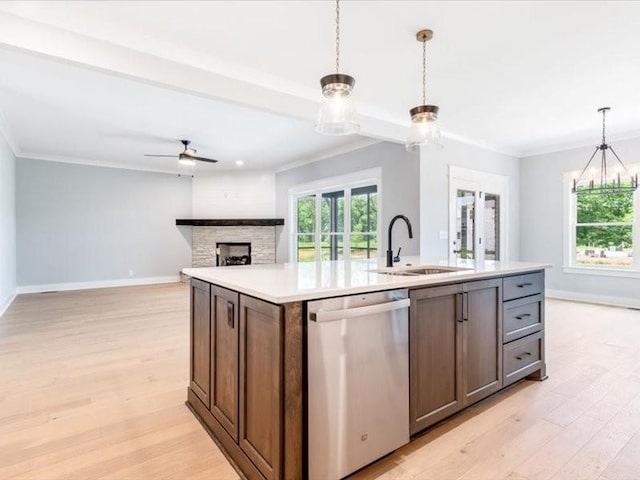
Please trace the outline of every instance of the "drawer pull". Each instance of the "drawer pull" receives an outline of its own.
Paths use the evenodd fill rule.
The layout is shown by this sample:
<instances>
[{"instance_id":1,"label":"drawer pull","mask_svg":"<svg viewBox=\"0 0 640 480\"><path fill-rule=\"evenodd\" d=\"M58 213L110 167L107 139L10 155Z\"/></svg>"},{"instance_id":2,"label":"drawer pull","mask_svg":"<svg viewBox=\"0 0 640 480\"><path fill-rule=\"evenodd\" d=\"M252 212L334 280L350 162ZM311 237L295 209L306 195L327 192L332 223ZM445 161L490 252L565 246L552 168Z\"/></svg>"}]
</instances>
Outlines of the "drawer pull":
<instances>
[{"instance_id":1,"label":"drawer pull","mask_svg":"<svg viewBox=\"0 0 640 480\"><path fill-rule=\"evenodd\" d=\"M521 315L520 316L516 316L515 319L519 320L523 320L524 318L531 317L531 314L527 313Z\"/></svg>"},{"instance_id":2,"label":"drawer pull","mask_svg":"<svg viewBox=\"0 0 640 480\"><path fill-rule=\"evenodd\" d=\"M518 360L523 360L524 356L529 356L532 354L529 352L525 352L519 356L514 357Z\"/></svg>"},{"instance_id":3,"label":"drawer pull","mask_svg":"<svg viewBox=\"0 0 640 480\"><path fill-rule=\"evenodd\" d=\"M525 282L527 283L518 284L517 287L519 288L523 288L528 286L532 286L534 284L530 282Z\"/></svg>"}]
</instances>

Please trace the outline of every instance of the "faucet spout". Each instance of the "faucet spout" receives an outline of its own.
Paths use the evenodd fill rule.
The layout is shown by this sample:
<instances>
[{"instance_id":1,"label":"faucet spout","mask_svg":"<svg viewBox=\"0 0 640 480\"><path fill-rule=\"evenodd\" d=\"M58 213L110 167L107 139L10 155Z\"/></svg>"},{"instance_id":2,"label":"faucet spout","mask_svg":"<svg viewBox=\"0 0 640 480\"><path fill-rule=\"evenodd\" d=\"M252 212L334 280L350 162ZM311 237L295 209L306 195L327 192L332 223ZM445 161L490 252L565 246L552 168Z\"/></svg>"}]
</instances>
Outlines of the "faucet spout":
<instances>
[{"instance_id":1,"label":"faucet spout","mask_svg":"<svg viewBox=\"0 0 640 480\"><path fill-rule=\"evenodd\" d=\"M392 243L392 233L393 227L396 221L400 219L404 221L407 226L408 232L408 236L411 240L413 238L412 227L411 223L408 218L404 215L395 215L390 222L388 229L388 249L386 253L386 267L392 267L394 259Z\"/></svg>"}]
</instances>

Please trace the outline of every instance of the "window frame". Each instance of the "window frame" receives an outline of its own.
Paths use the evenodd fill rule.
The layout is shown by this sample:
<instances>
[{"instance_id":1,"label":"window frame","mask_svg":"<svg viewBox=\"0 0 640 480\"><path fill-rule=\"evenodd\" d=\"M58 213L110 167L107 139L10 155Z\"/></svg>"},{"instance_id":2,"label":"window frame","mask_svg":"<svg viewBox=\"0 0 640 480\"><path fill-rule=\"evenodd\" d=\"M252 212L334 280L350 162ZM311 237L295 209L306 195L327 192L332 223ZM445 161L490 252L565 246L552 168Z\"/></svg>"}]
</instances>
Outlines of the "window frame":
<instances>
[{"instance_id":1,"label":"window frame","mask_svg":"<svg viewBox=\"0 0 640 480\"><path fill-rule=\"evenodd\" d=\"M576 230L578 226L629 226L629 222L607 222L583 223L577 224L577 205L576 194L572 193L573 181L576 172L564 172L563 181L564 203L564 240L563 269L564 273L602 276L640 278L640 191L636 190L633 195L633 219L631 223L632 231L632 244L633 250L632 263L631 267L616 267L578 264L576 260ZM639 168L639 164L626 166L630 169Z\"/></svg>"},{"instance_id":2,"label":"window frame","mask_svg":"<svg viewBox=\"0 0 640 480\"><path fill-rule=\"evenodd\" d=\"M353 235L351 221L351 190L371 186L376 186L378 198L377 211L377 229L376 236L378 247L377 256L371 258L379 258L383 255L380 249L382 216L382 168L373 168L345 175L326 178L311 182L294 186L289 189L289 223L291 227L289 233L289 262L298 263L297 248L297 240L300 235L306 235L298 232L297 199L306 196L315 196L315 229L313 233L315 245L315 252L314 261L321 261L321 245L322 235L327 235L333 232L322 232L321 211L323 194L339 191L344 191L344 212L343 241L343 260L351 260L351 236ZM357 235L363 232L356 232Z\"/></svg>"}]
</instances>

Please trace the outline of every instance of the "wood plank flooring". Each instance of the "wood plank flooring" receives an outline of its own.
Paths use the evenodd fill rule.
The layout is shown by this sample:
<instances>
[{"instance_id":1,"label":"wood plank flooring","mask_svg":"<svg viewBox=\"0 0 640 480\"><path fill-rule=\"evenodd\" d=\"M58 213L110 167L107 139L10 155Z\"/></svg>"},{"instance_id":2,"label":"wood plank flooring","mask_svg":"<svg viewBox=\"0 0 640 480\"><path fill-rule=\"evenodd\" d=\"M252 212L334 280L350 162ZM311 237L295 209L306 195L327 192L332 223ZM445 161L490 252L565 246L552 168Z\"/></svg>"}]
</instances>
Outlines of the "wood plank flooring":
<instances>
[{"instance_id":1,"label":"wood plank flooring","mask_svg":"<svg viewBox=\"0 0 640 480\"><path fill-rule=\"evenodd\" d=\"M184 284L173 284L19 296L0 321L0 479L58 480L142 480L151 479L236 480L238 476L184 405L188 374L188 290ZM352 476L351 480L459 480L640 480L640 311L549 300L547 304L547 336L548 382L523 382L458 415L370 467Z\"/></svg>"}]
</instances>

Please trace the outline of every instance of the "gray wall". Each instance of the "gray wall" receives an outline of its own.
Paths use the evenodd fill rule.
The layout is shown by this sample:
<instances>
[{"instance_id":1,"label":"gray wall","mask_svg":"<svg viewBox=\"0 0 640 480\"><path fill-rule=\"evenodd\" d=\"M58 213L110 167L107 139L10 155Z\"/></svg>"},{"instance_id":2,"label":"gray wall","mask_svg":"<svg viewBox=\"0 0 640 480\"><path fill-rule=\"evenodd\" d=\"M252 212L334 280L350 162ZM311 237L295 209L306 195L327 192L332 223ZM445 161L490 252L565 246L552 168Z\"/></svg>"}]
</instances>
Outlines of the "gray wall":
<instances>
[{"instance_id":1,"label":"gray wall","mask_svg":"<svg viewBox=\"0 0 640 480\"><path fill-rule=\"evenodd\" d=\"M2 312L15 292L16 284L16 200L15 190L16 176L15 172L16 160L5 139L0 134L0 313Z\"/></svg>"},{"instance_id":2,"label":"gray wall","mask_svg":"<svg viewBox=\"0 0 640 480\"><path fill-rule=\"evenodd\" d=\"M509 256L509 260L518 260L520 256L519 206L520 202L520 166L518 158L445 138L443 151L424 150L421 155L421 217L422 233L421 252L423 256L434 258L448 258L450 240L439 239L439 231L447 231L449 222L449 166L452 165L489 173L503 175L509 177L509 202L507 239Z\"/></svg>"},{"instance_id":3,"label":"gray wall","mask_svg":"<svg viewBox=\"0 0 640 480\"><path fill-rule=\"evenodd\" d=\"M394 249L401 246L403 255L417 255L419 251L420 224L419 157L418 153L407 153L402 145L384 142L278 173L276 177L276 212L279 217L288 218L288 196L290 187L325 178L337 176L377 167L382 167L382 228L386 227L393 216L400 213L408 216L412 223L414 235L413 241L408 239L406 229L401 225L394 229ZM278 240L277 262L286 262L289 258L289 225L286 221ZM382 236L381 255L386 248L386 229Z\"/></svg>"},{"instance_id":4,"label":"gray wall","mask_svg":"<svg viewBox=\"0 0 640 480\"><path fill-rule=\"evenodd\" d=\"M521 216L522 220L521 239L521 255L523 260L546 262L554 264L547 274L547 288L555 290L578 293L582 295L596 295L622 298L636 301L640 290L640 279L609 277L563 273L563 234L566 227L564 223L563 190L563 173L581 170L593 152L595 146L574 149L529 157L521 160ZM617 153L626 164L637 163L640 150L640 139L613 142Z\"/></svg>"},{"instance_id":5,"label":"gray wall","mask_svg":"<svg viewBox=\"0 0 640 480\"><path fill-rule=\"evenodd\" d=\"M180 269L191 264L191 232L189 227L175 227L175 218L191 216L191 177L43 161L20 158L17 162L17 280L19 287L39 285L129 279L129 271L133 270L135 278L142 278L178 275Z\"/></svg>"}]
</instances>

